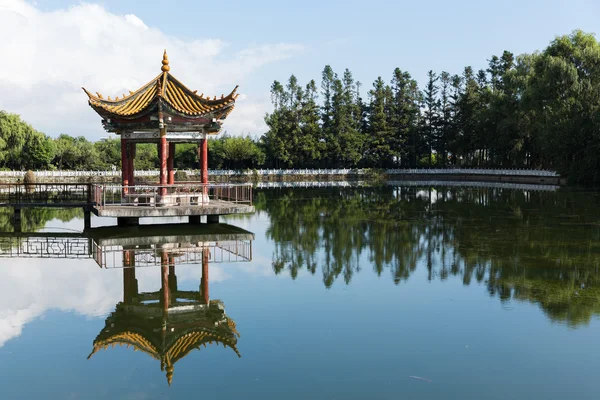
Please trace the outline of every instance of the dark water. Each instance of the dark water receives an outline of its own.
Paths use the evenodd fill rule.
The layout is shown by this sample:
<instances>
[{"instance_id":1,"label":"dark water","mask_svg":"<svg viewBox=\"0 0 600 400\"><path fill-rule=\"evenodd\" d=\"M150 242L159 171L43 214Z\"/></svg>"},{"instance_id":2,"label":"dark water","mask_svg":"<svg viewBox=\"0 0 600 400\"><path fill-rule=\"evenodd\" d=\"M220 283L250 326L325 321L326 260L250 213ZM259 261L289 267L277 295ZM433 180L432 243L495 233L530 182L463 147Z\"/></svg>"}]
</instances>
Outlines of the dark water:
<instances>
[{"instance_id":1,"label":"dark water","mask_svg":"<svg viewBox=\"0 0 600 400\"><path fill-rule=\"evenodd\" d=\"M207 271L189 254L177 253L169 287L182 298L173 304L189 311L171 312L167 325L160 313L164 267L142 265L148 259L136 259L137 268L124 268L120 245L105 246L115 264L103 269L83 251L80 259L57 258L79 252L77 244L36 244L35 239L0 238L0 352L0 399L185 399L189 398L248 399L594 399L600 398L600 318L600 193L573 190L533 191L490 188L390 187L382 188L274 189L255 192L256 215L224 218L224 222L253 233L250 261L230 262L211 253ZM23 230L66 233L83 230L82 214L78 211L35 210L24 212ZM11 231L9 210L0 210L0 231ZM112 220L93 219L93 226L113 224ZM40 248L44 258L28 258ZM15 259L15 247L24 255Z\"/></svg>"}]
</instances>

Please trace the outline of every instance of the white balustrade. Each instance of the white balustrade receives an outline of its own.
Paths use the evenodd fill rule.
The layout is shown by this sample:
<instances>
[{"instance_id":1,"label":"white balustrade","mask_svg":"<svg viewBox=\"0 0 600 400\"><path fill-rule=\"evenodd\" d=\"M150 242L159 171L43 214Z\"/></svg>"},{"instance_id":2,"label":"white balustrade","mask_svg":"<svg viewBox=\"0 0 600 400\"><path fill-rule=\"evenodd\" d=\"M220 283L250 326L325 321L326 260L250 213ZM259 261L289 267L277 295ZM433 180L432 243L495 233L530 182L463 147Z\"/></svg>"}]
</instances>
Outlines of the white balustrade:
<instances>
[{"instance_id":1,"label":"white balustrade","mask_svg":"<svg viewBox=\"0 0 600 400\"><path fill-rule=\"evenodd\" d=\"M559 177L558 173L554 171L526 169L497 169L467 168L405 168L401 169L388 169L383 171L389 175L491 175L514 176ZM209 175L216 176L225 176L242 175L251 176L255 175L262 176L287 176L291 175L314 176L355 175L365 175L369 170L361 169L260 169L256 170L209 170ZM56 171L33 171L36 176L46 178L77 178L106 177L117 178L121 176L121 170L89 171L54 170ZM0 178L23 179L25 171L0 171ZM135 175L139 177L156 177L160 175L160 170L136 170ZM185 172L187 176L200 175L200 170L184 169L179 171Z\"/></svg>"}]
</instances>

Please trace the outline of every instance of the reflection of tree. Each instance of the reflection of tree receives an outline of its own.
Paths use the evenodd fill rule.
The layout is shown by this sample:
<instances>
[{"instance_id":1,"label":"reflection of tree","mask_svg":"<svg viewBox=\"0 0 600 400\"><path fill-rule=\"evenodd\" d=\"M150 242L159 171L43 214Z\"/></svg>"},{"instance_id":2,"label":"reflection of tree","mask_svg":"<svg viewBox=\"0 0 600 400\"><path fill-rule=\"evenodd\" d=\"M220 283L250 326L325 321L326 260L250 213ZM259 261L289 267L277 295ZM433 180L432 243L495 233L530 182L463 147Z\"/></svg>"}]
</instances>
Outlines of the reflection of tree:
<instances>
[{"instance_id":1,"label":"reflection of tree","mask_svg":"<svg viewBox=\"0 0 600 400\"><path fill-rule=\"evenodd\" d=\"M275 242L273 267L277 274L287 269L294 279L302 268L314 274L320 265L325 286L329 288L340 275L347 284L360 268L359 261L364 251L378 276L388 269L396 283L407 279L420 263L427 268L428 279L446 279L450 276L459 276L466 286L473 281L486 285L490 294L502 300L527 300L538 304L550 318L576 325L589 321L592 315L600 312L600 253L597 199L590 194L571 192L533 192L495 189L427 188L350 188L302 190L272 190L259 193L263 200L257 209L268 212L271 221L266 235Z\"/></svg>"},{"instance_id":2,"label":"reflection of tree","mask_svg":"<svg viewBox=\"0 0 600 400\"><path fill-rule=\"evenodd\" d=\"M318 261L322 264L323 279L326 286L330 287L338 276L342 275L345 282L349 283L354 272L360 269L359 258L366 249L377 274L381 274L387 268L391 269L396 283L408 277L423 249L414 245L426 230L426 225L410 223L412 217L426 208L421 199L406 203L388 200L402 194L392 188L366 190L353 188L321 191L315 190L299 191L286 189L265 192L264 210L270 215L271 223L266 235L275 241L274 267L276 274L287 268L295 279L300 269L306 268L312 273L316 272Z\"/></svg>"},{"instance_id":3,"label":"reflection of tree","mask_svg":"<svg viewBox=\"0 0 600 400\"><path fill-rule=\"evenodd\" d=\"M22 219L21 224L23 231L36 231L42 228L50 221L54 219L57 219L63 222L67 222L75 218L83 218L83 208L77 208L60 209L56 208L23 208L21 216ZM0 208L0 231L5 232L9 232L13 231L13 218L14 212L12 208Z\"/></svg>"}]
</instances>

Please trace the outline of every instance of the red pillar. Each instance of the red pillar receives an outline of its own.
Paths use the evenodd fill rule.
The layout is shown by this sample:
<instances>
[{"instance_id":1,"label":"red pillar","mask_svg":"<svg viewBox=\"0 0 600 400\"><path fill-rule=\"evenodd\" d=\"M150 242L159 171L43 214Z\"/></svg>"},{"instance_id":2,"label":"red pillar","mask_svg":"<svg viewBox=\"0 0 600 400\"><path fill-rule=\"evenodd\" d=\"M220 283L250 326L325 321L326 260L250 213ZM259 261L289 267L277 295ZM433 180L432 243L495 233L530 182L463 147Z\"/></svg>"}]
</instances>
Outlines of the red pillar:
<instances>
[{"instance_id":1,"label":"red pillar","mask_svg":"<svg viewBox=\"0 0 600 400\"><path fill-rule=\"evenodd\" d=\"M127 140L121 139L121 148L122 178L123 194L128 194L129 177L128 166L129 168L127 145Z\"/></svg>"},{"instance_id":2,"label":"red pillar","mask_svg":"<svg viewBox=\"0 0 600 400\"><path fill-rule=\"evenodd\" d=\"M160 142L159 146L160 174L160 186L164 186L160 190L161 197L167 194L166 186L168 182L167 166L168 150L168 145L166 137L166 130L164 127L161 131Z\"/></svg>"},{"instance_id":3,"label":"red pillar","mask_svg":"<svg viewBox=\"0 0 600 400\"><path fill-rule=\"evenodd\" d=\"M134 173L134 161L136 154L136 143L130 140L128 142L128 181L130 186L135 186Z\"/></svg>"},{"instance_id":4,"label":"red pillar","mask_svg":"<svg viewBox=\"0 0 600 400\"><path fill-rule=\"evenodd\" d=\"M168 308L170 299L169 298L169 284L168 280L169 276L169 269L168 256L167 252L163 250L161 254L161 268L162 278L161 282L162 296L162 301L163 311L165 314L168 313Z\"/></svg>"},{"instance_id":5,"label":"red pillar","mask_svg":"<svg viewBox=\"0 0 600 400\"><path fill-rule=\"evenodd\" d=\"M209 304L209 287L208 283L209 279L209 271L208 267L209 255L209 248L203 249L202 264L201 290L203 298L205 304Z\"/></svg>"},{"instance_id":6,"label":"red pillar","mask_svg":"<svg viewBox=\"0 0 600 400\"><path fill-rule=\"evenodd\" d=\"M167 165L168 175L168 184L170 185L174 184L175 180L174 175L175 174L174 169L175 144L176 143L169 143L168 150L169 150L168 155Z\"/></svg>"},{"instance_id":7,"label":"red pillar","mask_svg":"<svg viewBox=\"0 0 600 400\"><path fill-rule=\"evenodd\" d=\"M205 138L200 141L198 151L198 155L200 163L201 177L201 183L205 184L208 183L208 142L206 138Z\"/></svg>"}]
</instances>

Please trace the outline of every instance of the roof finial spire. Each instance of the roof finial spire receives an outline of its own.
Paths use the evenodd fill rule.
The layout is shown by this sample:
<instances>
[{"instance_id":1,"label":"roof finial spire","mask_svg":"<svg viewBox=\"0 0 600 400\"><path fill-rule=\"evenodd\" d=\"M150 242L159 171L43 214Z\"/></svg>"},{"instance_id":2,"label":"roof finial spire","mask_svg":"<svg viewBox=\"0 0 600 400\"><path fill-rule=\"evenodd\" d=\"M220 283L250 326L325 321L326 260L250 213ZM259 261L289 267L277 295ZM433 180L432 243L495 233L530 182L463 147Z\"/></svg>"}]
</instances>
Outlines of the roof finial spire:
<instances>
[{"instance_id":1,"label":"roof finial spire","mask_svg":"<svg viewBox=\"0 0 600 400\"><path fill-rule=\"evenodd\" d=\"M167 55L166 48L164 51L163 57L161 70L164 72L168 72L170 70L168 57Z\"/></svg>"}]
</instances>

